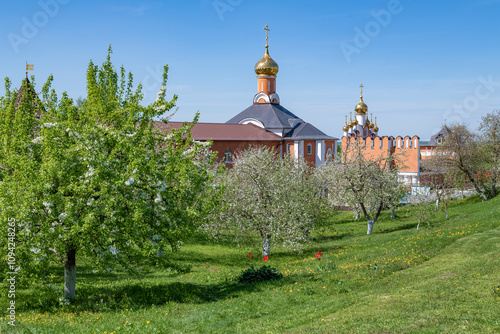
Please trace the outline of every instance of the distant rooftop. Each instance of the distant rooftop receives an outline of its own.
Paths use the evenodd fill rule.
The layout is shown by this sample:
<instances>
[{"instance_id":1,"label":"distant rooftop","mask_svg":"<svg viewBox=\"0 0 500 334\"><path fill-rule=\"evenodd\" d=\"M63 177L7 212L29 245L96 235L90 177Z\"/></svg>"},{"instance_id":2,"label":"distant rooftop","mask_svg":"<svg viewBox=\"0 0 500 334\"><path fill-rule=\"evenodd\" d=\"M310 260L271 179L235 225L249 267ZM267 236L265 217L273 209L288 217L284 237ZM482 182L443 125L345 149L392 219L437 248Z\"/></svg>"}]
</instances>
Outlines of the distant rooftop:
<instances>
[{"instance_id":1,"label":"distant rooftop","mask_svg":"<svg viewBox=\"0 0 500 334\"><path fill-rule=\"evenodd\" d=\"M301 119L279 104L267 103L255 103L226 122L229 123L236 124L247 119L255 119L261 122L265 128L272 129L291 129L296 122L303 122Z\"/></svg>"},{"instance_id":2,"label":"distant rooftop","mask_svg":"<svg viewBox=\"0 0 500 334\"><path fill-rule=\"evenodd\" d=\"M311 124L306 122L307 123L301 123L297 125L289 132L286 135L283 139L306 140L338 140L338 138L332 137L327 135L320 130L315 127Z\"/></svg>"},{"instance_id":3,"label":"distant rooftop","mask_svg":"<svg viewBox=\"0 0 500 334\"><path fill-rule=\"evenodd\" d=\"M238 124L216 123L196 123L191 130L193 137L193 139L201 141L209 140L226 141L281 141L281 137L258 126L251 124ZM178 129L186 122L171 122L165 123L161 121L155 123L155 127L163 131L167 131L173 128Z\"/></svg>"}]
</instances>

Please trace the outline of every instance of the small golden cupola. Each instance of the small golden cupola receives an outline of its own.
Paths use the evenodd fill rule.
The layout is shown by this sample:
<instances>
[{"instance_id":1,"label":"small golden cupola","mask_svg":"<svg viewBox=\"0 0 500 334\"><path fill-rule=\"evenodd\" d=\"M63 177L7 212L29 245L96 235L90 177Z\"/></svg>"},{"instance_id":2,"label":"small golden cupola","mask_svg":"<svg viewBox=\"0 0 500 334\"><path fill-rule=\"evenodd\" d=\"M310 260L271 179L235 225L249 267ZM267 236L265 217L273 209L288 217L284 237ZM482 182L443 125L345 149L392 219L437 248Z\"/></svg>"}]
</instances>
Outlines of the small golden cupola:
<instances>
[{"instance_id":1,"label":"small golden cupola","mask_svg":"<svg viewBox=\"0 0 500 334\"><path fill-rule=\"evenodd\" d=\"M367 105L364 103L363 98L363 94L362 96L363 91L362 90L364 86L361 83L360 88L361 88L360 95L360 102L356 105L355 110L357 114L363 114L363 115L367 113L368 109Z\"/></svg>"},{"instance_id":2,"label":"small golden cupola","mask_svg":"<svg viewBox=\"0 0 500 334\"><path fill-rule=\"evenodd\" d=\"M349 130L349 125L347 121L347 114L345 117L345 124L343 128L344 133L345 132L348 132Z\"/></svg>"},{"instance_id":3,"label":"small golden cupola","mask_svg":"<svg viewBox=\"0 0 500 334\"><path fill-rule=\"evenodd\" d=\"M254 103L275 103L279 104L279 97L276 91L276 76L279 70L278 64L273 60L269 54L268 33L270 30L267 24L264 28L266 31L266 40L265 53L263 57L257 62L254 69L258 79L258 92L254 98Z\"/></svg>"},{"instance_id":4,"label":"small golden cupola","mask_svg":"<svg viewBox=\"0 0 500 334\"><path fill-rule=\"evenodd\" d=\"M356 125L355 122L356 121L352 119L352 112L350 112L350 120L348 124L349 127L352 128Z\"/></svg>"},{"instance_id":5,"label":"small golden cupola","mask_svg":"<svg viewBox=\"0 0 500 334\"><path fill-rule=\"evenodd\" d=\"M372 120L370 121L369 122L368 118L366 122L370 129L374 129L375 127L374 123L373 122L373 114L371 114L371 116Z\"/></svg>"}]
</instances>

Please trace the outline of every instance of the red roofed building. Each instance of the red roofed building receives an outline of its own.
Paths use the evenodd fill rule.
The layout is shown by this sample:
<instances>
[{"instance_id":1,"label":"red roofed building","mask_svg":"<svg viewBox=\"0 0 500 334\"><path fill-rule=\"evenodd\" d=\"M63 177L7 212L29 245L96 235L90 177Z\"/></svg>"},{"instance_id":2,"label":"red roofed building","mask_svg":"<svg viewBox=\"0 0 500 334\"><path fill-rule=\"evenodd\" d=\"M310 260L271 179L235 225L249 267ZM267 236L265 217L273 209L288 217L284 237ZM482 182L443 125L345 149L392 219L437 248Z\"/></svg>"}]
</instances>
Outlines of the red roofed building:
<instances>
[{"instance_id":1,"label":"red roofed building","mask_svg":"<svg viewBox=\"0 0 500 334\"><path fill-rule=\"evenodd\" d=\"M270 57L268 49L267 25L266 29L266 39L265 54L257 63L254 70L257 75L258 88L253 100L253 104L223 124L219 123L198 123L192 128L193 139L200 141L213 140L212 150L217 152L219 161L224 161L229 168L232 162L232 158L234 154L251 146L261 146L274 147L281 155L290 154L297 158L302 158L311 165L317 166L336 158L336 143L338 139L327 135L309 123L305 122L280 104L280 99L276 91L276 76L279 70L278 64ZM169 127L178 128L183 123L177 122L170 122L166 124L158 121L158 128L164 128L167 132Z\"/></svg>"},{"instance_id":2,"label":"red roofed building","mask_svg":"<svg viewBox=\"0 0 500 334\"><path fill-rule=\"evenodd\" d=\"M198 141L205 141L212 140L213 142L211 149L218 153L218 161L224 162L228 165L232 164L233 153L243 151L250 146L265 146L273 148L279 152L282 144L282 138L275 134L253 124L237 124L215 123L196 123L191 130L193 138ZM182 126L183 122L157 122L156 127L164 131L172 128L177 129Z\"/></svg>"}]
</instances>

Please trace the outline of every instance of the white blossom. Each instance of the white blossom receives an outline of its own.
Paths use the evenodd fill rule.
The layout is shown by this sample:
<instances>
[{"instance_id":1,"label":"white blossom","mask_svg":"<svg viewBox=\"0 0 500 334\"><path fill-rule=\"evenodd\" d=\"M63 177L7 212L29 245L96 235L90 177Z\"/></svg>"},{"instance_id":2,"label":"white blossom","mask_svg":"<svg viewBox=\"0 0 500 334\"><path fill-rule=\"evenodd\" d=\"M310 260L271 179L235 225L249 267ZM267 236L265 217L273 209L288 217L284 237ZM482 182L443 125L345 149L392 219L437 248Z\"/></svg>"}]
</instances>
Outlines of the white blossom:
<instances>
[{"instance_id":1,"label":"white blossom","mask_svg":"<svg viewBox=\"0 0 500 334\"><path fill-rule=\"evenodd\" d=\"M44 136L40 136L32 140L32 143L37 144L42 142L44 138Z\"/></svg>"},{"instance_id":2,"label":"white blossom","mask_svg":"<svg viewBox=\"0 0 500 334\"><path fill-rule=\"evenodd\" d=\"M135 181L134 178L133 179L132 177L128 179L125 183L127 186L133 185Z\"/></svg>"},{"instance_id":3,"label":"white blossom","mask_svg":"<svg viewBox=\"0 0 500 334\"><path fill-rule=\"evenodd\" d=\"M89 170L86 174L85 172L85 177L87 178L93 175L95 171L93 167L91 166L90 165Z\"/></svg>"},{"instance_id":4,"label":"white blossom","mask_svg":"<svg viewBox=\"0 0 500 334\"><path fill-rule=\"evenodd\" d=\"M41 127L47 128L51 128L58 125L57 124L57 123L43 123Z\"/></svg>"},{"instance_id":5,"label":"white blossom","mask_svg":"<svg viewBox=\"0 0 500 334\"><path fill-rule=\"evenodd\" d=\"M154 201L156 203L158 203L162 201L162 197L161 197L160 193L158 193Z\"/></svg>"},{"instance_id":6,"label":"white blossom","mask_svg":"<svg viewBox=\"0 0 500 334\"><path fill-rule=\"evenodd\" d=\"M110 252L114 255L116 255L121 251L118 249L114 246L110 246L109 248Z\"/></svg>"}]
</instances>

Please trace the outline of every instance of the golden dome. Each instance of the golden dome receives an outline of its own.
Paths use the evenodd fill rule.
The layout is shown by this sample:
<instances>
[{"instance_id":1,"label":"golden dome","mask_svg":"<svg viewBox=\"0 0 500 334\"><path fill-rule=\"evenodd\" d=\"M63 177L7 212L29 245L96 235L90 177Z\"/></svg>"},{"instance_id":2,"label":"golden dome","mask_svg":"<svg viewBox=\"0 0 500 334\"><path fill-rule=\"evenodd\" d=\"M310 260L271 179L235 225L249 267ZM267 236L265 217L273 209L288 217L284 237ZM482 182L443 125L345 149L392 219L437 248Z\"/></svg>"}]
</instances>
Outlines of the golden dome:
<instances>
[{"instance_id":1,"label":"golden dome","mask_svg":"<svg viewBox=\"0 0 500 334\"><path fill-rule=\"evenodd\" d=\"M345 124L343 128L344 133L345 132L349 131L349 126L347 120L347 114L345 117Z\"/></svg>"},{"instance_id":2,"label":"golden dome","mask_svg":"<svg viewBox=\"0 0 500 334\"><path fill-rule=\"evenodd\" d=\"M368 108L367 106L364 102L363 99L362 90L364 86L361 83L360 88L361 88L360 93L360 102L356 105L355 110L357 113L358 114L366 114L367 110L368 112Z\"/></svg>"},{"instance_id":3,"label":"golden dome","mask_svg":"<svg viewBox=\"0 0 500 334\"><path fill-rule=\"evenodd\" d=\"M279 66L278 65L270 56L268 51L268 47L266 45L266 50L264 56L259 60L255 66L255 73L259 76L276 76L279 70Z\"/></svg>"},{"instance_id":4,"label":"golden dome","mask_svg":"<svg viewBox=\"0 0 500 334\"><path fill-rule=\"evenodd\" d=\"M358 125L359 124L357 120L358 119L354 119L353 121L353 125Z\"/></svg>"},{"instance_id":5,"label":"golden dome","mask_svg":"<svg viewBox=\"0 0 500 334\"><path fill-rule=\"evenodd\" d=\"M368 112L368 108L367 106L364 102L362 97L361 96L360 102L356 105L355 110L358 114L366 114L367 110Z\"/></svg>"},{"instance_id":6,"label":"golden dome","mask_svg":"<svg viewBox=\"0 0 500 334\"><path fill-rule=\"evenodd\" d=\"M371 123L368 125L370 129L374 129L375 127L376 126L372 123Z\"/></svg>"},{"instance_id":7,"label":"golden dome","mask_svg":"<svg viewBox=\"0 0 500 334\"><path fill-rule=\"evenodd\" d=\"M374 132L378 132L379 130L378 126L375 126L374 128Z\"/></svg>"}]
</instances>

